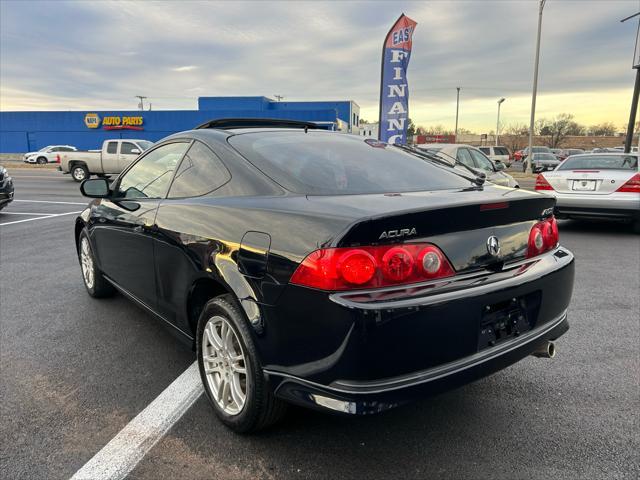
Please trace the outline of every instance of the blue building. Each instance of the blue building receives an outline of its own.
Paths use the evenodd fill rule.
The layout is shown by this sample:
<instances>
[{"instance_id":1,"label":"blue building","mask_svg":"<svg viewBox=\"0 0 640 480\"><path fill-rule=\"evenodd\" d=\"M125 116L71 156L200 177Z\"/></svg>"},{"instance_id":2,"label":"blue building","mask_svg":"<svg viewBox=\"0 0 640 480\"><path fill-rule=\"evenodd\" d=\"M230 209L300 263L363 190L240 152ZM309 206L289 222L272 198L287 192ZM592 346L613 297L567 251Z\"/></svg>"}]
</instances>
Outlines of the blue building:
<instances>
[{"instance_id":1,"label":"blue building","mask_svg":"<svg viewBox=\"0 0 640 480\"><path fill-rule=\"evenodd\" d=\"M315 122L329 129L357 133L360 113L358 104L351 100L327 102L279 102L266 97L199 97L198 110L110 111L52 111L0 112L0 153L18 153L37 150L50 144L73 145L80 149L99 149L104 140L116 138L135 138L156 141L172 133L191 129L206 121L218 118L270 118L300 120Z\"/></svg>"}]
</instances>

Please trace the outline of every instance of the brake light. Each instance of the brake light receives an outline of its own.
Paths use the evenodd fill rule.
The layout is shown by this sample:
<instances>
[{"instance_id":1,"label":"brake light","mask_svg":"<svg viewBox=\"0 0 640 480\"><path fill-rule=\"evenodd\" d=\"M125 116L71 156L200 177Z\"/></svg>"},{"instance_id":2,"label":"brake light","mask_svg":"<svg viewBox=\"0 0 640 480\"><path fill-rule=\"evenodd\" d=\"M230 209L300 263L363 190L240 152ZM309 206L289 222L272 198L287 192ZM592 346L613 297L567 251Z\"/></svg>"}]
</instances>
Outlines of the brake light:
<instances>
[{"instance_id":1,"label":"brake light","mask_svg":"<svg viewBox=\"0 0 640 480\"><path fill-rule=\"evenodd\" d=\"M366 246L354 248L330 248L317 250L308 255L297 268L290 280L293 284L332 291L371 288L409 284L432 279L453 276L455 272L451 265L439 248L432 244L421 243L381 246Z\"/></svg>"},{"instance_id":2,"label":"brake light","mask_svg":"<svg viewBox=\"0 0 640 480\"><path fill-rule=\"evenodd\" d=\"M640 193L640 173L637 173L617 190L617 192Z\"/></svg>"},{"instance_id":3,"label":"brake light","mask_svg":"<svg viewBox=\"0 0 640 480\"><path fill-rule=\"evenodd\" d=\"M536 177L535 189L536 191L541 190L554 190L552 186L551 185L542 174L538 174L537 179Z\"/></svg>"},{"instance_id":4,"label":"brake light","mask_svg":"<svg viewBox=\"0 0 640 480\"><path fill-rule=\"evenodd\" d=\"M530 258L539 255L556 247L559 242L559 234L557 222L554 216L551 216L543 221L536 223L531 229L528 242L527 258Z\"/></svg>"}]
</instances>

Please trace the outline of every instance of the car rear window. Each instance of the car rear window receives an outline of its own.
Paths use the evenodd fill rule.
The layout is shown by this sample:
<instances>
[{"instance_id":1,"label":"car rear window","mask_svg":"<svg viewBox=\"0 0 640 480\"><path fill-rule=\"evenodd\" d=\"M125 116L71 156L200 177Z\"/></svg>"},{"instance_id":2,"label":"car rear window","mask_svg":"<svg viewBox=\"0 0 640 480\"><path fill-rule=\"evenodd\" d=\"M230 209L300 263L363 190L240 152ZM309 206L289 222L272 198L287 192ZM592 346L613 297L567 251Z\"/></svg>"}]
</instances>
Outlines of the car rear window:
<instances>
[{"instance_id":1,"label":"car rear window","mask_svg":"<svg viewBox=\"0 0 640 480\"><path fill-rule=\"evenodd\" d=\"M635 170L638 166L638 159L637 155L590 155L588 156L577 156L567 158L560 166L558 170L593 169L612 169Z\"/></svg>"},{"instance_id":2,"label":"car rear window","mask_svg":"<svg viewBox=\"0 0 640 480\"><path fill-rule=\"evenodd\" d=\"M236 135L229 138L229 143L254 165L286 189L295 193L315 195L357 194L452 189L469 187L471 182L452 172L447 171L445 167L439 167L388 144L356 136L326 132L281 131L277 132L259 132Z\"/></svg>"},{"instance_id":3,"label":"car rear window","mask_svg":"<svg viewBox=\"0 0 640 480\"><path fill-rule=\"evenodd\" d=\"M555 156L553 154L547 153L534 153L533 156L534 160L557 160Z\"/></svg>"}]
</instances>

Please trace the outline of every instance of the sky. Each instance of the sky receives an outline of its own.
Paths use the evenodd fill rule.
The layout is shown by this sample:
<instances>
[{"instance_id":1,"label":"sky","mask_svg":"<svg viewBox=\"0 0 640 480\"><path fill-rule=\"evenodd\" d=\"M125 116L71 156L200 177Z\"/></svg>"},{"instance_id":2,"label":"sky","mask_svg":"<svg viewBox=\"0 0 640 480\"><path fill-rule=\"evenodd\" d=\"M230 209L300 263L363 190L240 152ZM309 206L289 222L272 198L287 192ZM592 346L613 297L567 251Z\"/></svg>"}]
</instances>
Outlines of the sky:
<instances>
[{"instance_id":1,"label":"sky","mask_svg":"<svg viewBox=\"0 0 640 480\"><path fill-rule=\"evenodd\" d=\"M461 87L459 126L482 134L495 129L498 98L506 97L501 109L501 124L529 123L538 4L536 0L383 2L339 1L240 2L192 1L28 1L0 0L0 110L83 110L136 109L136 95L147 95L154 110L197 109L197 96L283 95L286 100L354 100L361 106L361 118L377 121L382 40L393 23L402 12L417 22L408 74L410 95L409 112L416 125L454 127L457 85ZM588 125L609 121L623 130L628 118L635 72L631 69L638 21L619 22L640 9L640 0L547 0L543 17L540 67L536 116L549 118L560 113L573 113L578 122Z\"/></svg>"}]
</instances>

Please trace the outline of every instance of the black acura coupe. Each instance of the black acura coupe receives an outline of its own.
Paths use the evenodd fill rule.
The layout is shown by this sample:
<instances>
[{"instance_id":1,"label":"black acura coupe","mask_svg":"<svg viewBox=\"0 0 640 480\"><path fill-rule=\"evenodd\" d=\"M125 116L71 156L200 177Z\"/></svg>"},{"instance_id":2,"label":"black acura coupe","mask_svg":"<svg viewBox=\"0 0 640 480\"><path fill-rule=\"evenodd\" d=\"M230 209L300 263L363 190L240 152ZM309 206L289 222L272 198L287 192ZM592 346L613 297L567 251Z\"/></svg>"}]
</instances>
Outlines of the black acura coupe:
<instances>
[{"instance_id":1,"label":"black acura coupe","mask_svg":"<svg viewBox=\"0 0 640 480\"><path fill-rule=\"evenodd\" d=\"M573 288L574 256L559 243L553 198L541 194L492 185L439 163L436 159L369 139L316 129L315 124L273 120L219 120L165 138L143 154L110 185L105 178L87 180L80 186L84 195L95 198L76 220L75 235L84 282L90 295L101 298L118 290L153 314L194 345L205 390L219 419L240 433L263 428L282 416L286 402L355 416L379 412L424 395L464 384L503 368L529 355L553 357L555 340L568 330L567 310Z\"/></svg>"}]
</instances>

